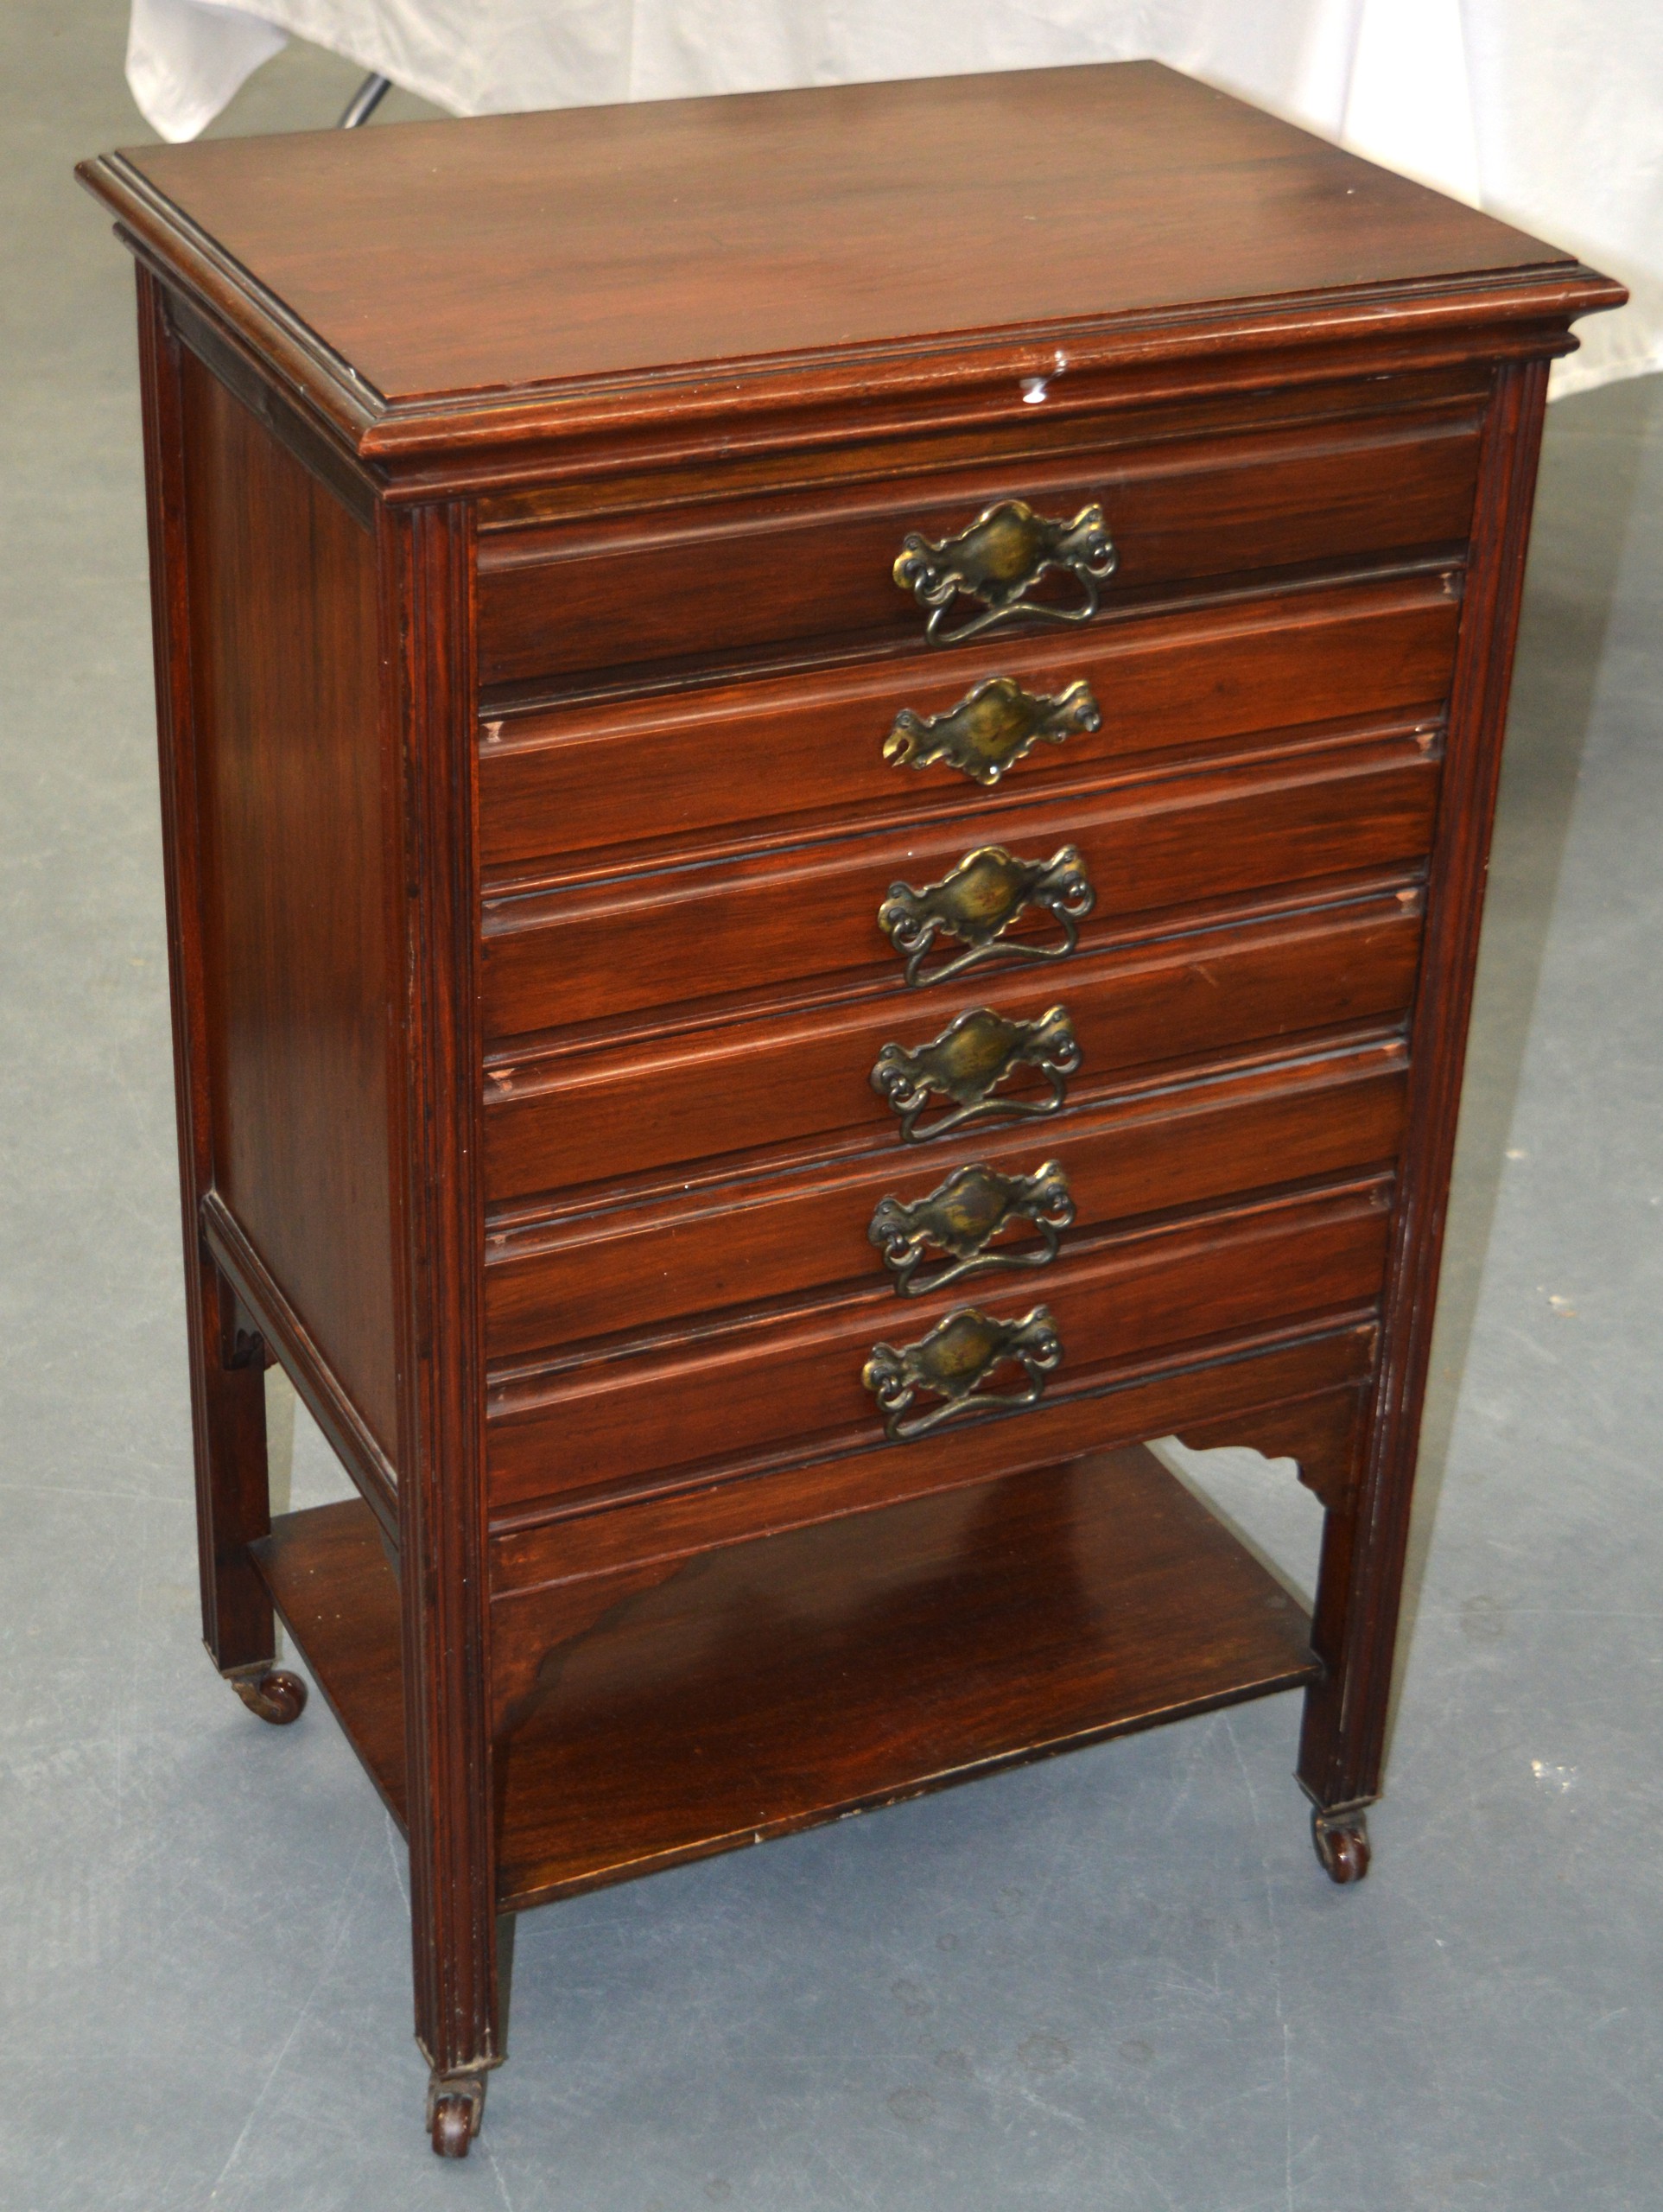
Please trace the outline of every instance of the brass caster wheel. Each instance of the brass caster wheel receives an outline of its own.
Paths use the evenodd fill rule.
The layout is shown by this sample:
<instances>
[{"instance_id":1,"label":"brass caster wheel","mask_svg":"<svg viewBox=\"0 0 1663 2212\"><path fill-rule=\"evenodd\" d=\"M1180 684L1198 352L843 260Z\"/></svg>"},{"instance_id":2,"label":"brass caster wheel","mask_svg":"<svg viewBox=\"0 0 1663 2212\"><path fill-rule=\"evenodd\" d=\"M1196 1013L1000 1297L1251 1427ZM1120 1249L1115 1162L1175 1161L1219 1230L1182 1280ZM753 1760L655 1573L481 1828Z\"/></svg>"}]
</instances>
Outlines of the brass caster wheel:
<instances>
[{"instance_id":1,"label":"brass caster wheel","mask_svg":"<svg viewBox=\"0 0 1663 2212\"><path fill-rule=\"evenodd\" d=\"M299 1719L308 1702L308 1687L299 1676L285 1669L270 1669L259 1673L229 1677L232 1687L247 1708L271 1726L287 1726Z\"/></svg>"},{"instance_id":2,"label":"brass caster wheel","mask_svg":"<svg viewBox=\"0 0 1663 2212\"><path fill-rule=\"evenodd\" d=\"M479 2132L483 2116L485 2082L481 2075L455 2075L431 2078L428 2098L428 2120L433 2151L441 2158L462 2158L467 2157L472 2141Z\"/></svg>"},{"instance_id":3,"label":"brass caster wheel","mask_svg":"<svg viewBox=\"0 0 1663 2212\"><path fill-rule=\"evenodd\" d=\"M1365 1812L1361 1809L1348 1809L1327 1815L1319 1810L1312 1812L1312 1836L1317 1855L1332 1881L1340 1886L1361 1882L1369 1870L1371 1853Z\"/></svg>"}]
</instances>

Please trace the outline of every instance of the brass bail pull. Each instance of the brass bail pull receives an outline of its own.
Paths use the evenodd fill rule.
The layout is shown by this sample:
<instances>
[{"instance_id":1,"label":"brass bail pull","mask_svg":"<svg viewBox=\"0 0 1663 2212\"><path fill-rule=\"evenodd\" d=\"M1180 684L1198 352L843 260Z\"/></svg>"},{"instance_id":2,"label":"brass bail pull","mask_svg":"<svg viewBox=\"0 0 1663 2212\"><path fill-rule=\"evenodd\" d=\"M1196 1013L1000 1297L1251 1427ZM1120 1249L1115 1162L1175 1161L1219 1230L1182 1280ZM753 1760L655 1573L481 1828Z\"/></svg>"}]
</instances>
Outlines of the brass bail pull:
<instances>
[{"instance_id":1,"label":"brass bail pull","mask_svg":"<svg viewBox=\"0 0 1663 2212\"><path fill-rule=\"evenodd\" d=\"M1100 505L1089 505L1070 520L1046 518L1019 499L990 505L965 531L936 542L915 531L905 537L892 570L897 585L930 611L925 634L930 643L946 645L964 641L1000 623L1024 614L1039 620L1075 623L1090 620L1099 609L1098 584L1114 573L1119 559ZM1031 588L1052 569L1069 573L1078 582L1083 597L1073 607L1027 598ZM944 626L953 601L962 595L981 601L981 610L950 631Z\"/></svg>"},{"instance_id":2,"label":"brass bail pull","mask_svg":"<svg viewBox=\"0 0 1663 2212\"><path fill-rule=\"evenodd\" d=\"M1040 1399L1046 1378L1063 1362L1063 1348L1052 1314L1040 1305L1019 1319L1003 1320L970 1306L955 1310L918 1342L898 1348L885 1342L875 1345L862 1371L862 1381L885 1415L885 1433L891 1440L910 1440L951 1420L968 1414L1031 1406ZM1025 1378L1020 1389L997 1392L984 1387L1001 1367L1016 1365ZM908 1418L908 1412L922 1391L938 1402Z\"/></svg>"}]
</instances>

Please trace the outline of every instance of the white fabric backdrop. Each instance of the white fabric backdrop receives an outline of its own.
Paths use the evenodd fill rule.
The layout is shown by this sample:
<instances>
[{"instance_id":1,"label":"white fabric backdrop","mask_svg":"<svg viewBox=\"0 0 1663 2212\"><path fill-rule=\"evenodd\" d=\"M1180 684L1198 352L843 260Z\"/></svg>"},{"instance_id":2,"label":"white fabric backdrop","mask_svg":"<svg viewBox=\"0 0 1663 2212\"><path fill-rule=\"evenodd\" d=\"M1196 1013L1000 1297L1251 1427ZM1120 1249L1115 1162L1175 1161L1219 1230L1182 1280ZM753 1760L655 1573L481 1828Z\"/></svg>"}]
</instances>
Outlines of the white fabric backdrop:
<instances>
[{"instance_id":1,"label":"white fabric backdrop","mask_svg":"<svg viewBox=\"0 0 1663 2212\"><path fill-rule=\"evenodd\" d=\"M1659 0L257 0L244 10L213 0L133 0L126 73L141 111L164 137L194 137L292 32L460 114L1153 55L1565 245L1631 286L1631 307L1584 324L1584 352L1555 369L1556 394L1663 366L1663 6Z\"/></svg>"}]
</instances>

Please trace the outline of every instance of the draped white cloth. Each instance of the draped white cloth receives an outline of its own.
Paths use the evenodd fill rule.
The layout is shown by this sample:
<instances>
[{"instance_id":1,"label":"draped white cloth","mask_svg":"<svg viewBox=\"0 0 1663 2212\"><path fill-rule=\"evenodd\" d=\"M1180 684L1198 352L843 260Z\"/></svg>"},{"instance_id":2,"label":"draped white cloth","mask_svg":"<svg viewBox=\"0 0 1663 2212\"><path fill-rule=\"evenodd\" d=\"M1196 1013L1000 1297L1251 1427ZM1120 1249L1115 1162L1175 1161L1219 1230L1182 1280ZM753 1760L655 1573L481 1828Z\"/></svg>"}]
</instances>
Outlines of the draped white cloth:
<instances>
[{"instance_id":1,"label":"draped white cloth","mask_svg":"<svg viewBox=\"0 0 1663 2212\"><path fill-rule=\"evenodd\" d=\"M1558 394L1663 366L1663 6L1659 0L133 0L126 72L136 102L153 128L170 140L194 137L292 33L461 114L1152 56L1215 83L1546 238L1628 283L1632 306L1584 325L1584 351L1554 372Z\"/></svg>"}]
</instances>

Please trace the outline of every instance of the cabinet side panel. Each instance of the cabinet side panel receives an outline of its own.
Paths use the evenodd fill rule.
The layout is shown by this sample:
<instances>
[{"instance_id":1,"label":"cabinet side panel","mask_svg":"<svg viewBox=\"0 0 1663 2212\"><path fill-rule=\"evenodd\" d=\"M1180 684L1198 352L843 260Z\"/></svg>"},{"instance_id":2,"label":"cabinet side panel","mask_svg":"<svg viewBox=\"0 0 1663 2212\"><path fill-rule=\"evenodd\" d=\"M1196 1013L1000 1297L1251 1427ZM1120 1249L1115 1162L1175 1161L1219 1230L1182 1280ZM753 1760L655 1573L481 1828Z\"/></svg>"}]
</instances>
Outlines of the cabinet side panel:
<instances>
[{"instance_id":1,"label":"cabinet side panel","mask_svg":"<svg viewBox=\"0 0 1663 2212\"><path fill-rule=\"evenodd\" d=\"M191 353L185 353L184 407L204 868L205 958L216 1189L361 1417L390 1457L397 1440L390 1160L389 1073L394 995L387 918L388 779L380 719L375 539Z\"/></svg>"}]
</instances>

